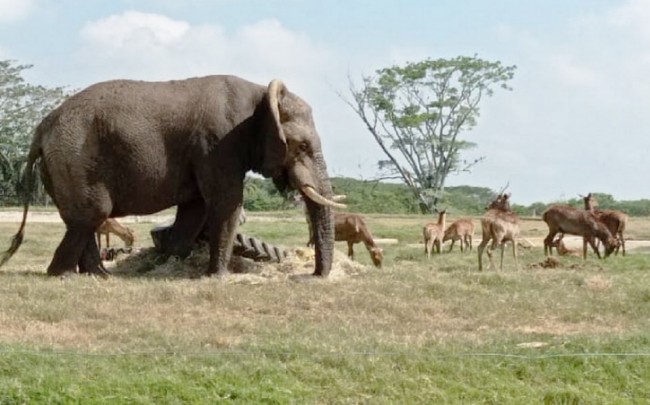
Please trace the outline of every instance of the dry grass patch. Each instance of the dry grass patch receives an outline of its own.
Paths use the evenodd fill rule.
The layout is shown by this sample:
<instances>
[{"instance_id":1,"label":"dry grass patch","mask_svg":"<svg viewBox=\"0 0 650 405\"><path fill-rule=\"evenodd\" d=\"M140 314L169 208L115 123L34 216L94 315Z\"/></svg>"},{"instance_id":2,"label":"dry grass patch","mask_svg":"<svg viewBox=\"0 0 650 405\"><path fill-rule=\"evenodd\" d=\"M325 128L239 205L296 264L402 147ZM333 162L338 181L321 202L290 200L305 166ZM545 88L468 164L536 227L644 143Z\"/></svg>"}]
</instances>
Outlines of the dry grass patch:
<instances>
[{"instance_id":1,"label":"dry grass patch","mask_svg":"<svg viewBox=\"0 0 650 405\"><path fill-rule=\"evenodd\" d=\"M290 257L282 263L257 263L235 258L231 270L235 273L223 278L201 277L207 267L208 251L204 245L185 260L172 259L160 264L147 236L152 223L134 223L141 251L112 264L115 277L103 281L77 275L62 281L45 276L45 269L64 229L61 224L29 224L25 244L0 274L0 340L46 346L117 350L232 348L263 344L314 347L327 351L362 349L384 345L414 349L435 345L480 344L520 334L520 341L538 339L530 334L604 334L640 330L648 326L647 320L639 315L649 296L637 280L648 279L642 271L613 271L609 268L625 261L641 269L647 263L643 255L635 255L603 261L560 258L562 265L557 268L523 270L528 264L546 261L540 246L520 251L521 271L506 263L505 271L478 272L476 254L444 253L427 261L418 242L423 216L397 217L367 215L377 237L398 238L399 244L386 247L387 261L381 271L365 265L370 263L363 246L357 249L357 261L351 261L340 251L335 252L333 271L327 279L313 278L313 249L290 248ZM244 232L278 245L295 246L305 243L306 226L296 221L272 226L251 216ZM16 224L0 224L0 231L15 232ZM539 222L531 221L530 232L539 232ZM633 276L638 282L626 281Z\"/></svg>"},{"instance_id":2,"label":"dry grass patch","mask_svg":"<svg viewBox=\"0 0 650 405\"><path fill-rule=\"evenodd\" d=\"M605 291L609 290L612 286L612 281L607 277L598 273L597 275L590 276L585 279L585 285L587 289L598 292L599 291Z\"/></svg>"},{"instance_id":3,"label":"dry grass patch","mask_svg":"<svg viewBox=\"0 0 650 405\"><path fill-rule=\"evenodd\" d=\"M609 334L619 334L627 329L619 323L614 322L610 319L606 320L602 319L598 321L590 320L579 321L577 322L565 321L556 317L538 317L533 324L522 325L515 328L518 331L527 334L540 334L556 336L582 335Z\"/></svg>"}]
</instances>

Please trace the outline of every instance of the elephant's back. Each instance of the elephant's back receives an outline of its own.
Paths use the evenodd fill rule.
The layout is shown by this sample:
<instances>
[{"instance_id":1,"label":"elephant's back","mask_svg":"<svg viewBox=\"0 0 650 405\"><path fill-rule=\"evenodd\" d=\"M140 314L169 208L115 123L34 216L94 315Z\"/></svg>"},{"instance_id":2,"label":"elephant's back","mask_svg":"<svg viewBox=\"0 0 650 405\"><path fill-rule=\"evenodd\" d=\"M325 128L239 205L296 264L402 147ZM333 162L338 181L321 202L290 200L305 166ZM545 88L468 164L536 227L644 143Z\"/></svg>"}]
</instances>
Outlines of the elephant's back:
<instances>
[{"instance_id":1,"label":"elephant's back","mask_svg":"<svg viewBox=\"0 0 650 405\"><path fill-rule=\"evenodd\" d=\"M153 135L175 135L184 136L186 132L195 130L204 125L214 129L214 122L232 122L242 121L254 111L256 104L264 97L265 87L247 81L236 76L215 75L188 79L156 82L125 80L114 80L94 84L70 97L45 120L48 126L57 128L60 136L70 133L71 136L79 137L84 135L77 133L71 134L81 128L86 129L86 135L100 134L110 134L130 137L135 136L144 139Z\"/></svg>"},{"instance_id":2,"label":"elephant's back","mask_svg":"<svg viewBox=\"0 0 650 405\"><path fill-rule=\"evenodd\" d=\"M70 97L64 104L68 104L67 109L74 107L91 107L104 109L108 111L118 110L122 107L132 109L143 109L150 112L154 109L163 107L166 111L183 109L183 107L190 106L196 101L218 98L232 102L233 98L243 98L257 92L262 97L265 87L231 75L213 75L180 80L160 81L114 80L97 83L90 86Z\"/></svg>"}]
</instances>

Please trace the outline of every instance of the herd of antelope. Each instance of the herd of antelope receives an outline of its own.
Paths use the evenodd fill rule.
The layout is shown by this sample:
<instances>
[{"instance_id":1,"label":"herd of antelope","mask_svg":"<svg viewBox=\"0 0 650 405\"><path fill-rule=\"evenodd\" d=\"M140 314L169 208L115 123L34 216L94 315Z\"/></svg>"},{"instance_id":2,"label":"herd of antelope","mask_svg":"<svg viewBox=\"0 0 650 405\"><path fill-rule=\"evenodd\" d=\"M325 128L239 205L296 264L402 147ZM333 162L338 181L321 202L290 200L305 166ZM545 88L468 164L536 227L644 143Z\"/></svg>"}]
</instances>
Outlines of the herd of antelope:
<instances>
[{"instance_id":1,"label":"herd of antelope","mask_svg":"<svg viewBox=\"0 0 650 405\"><path fill-rule=\"evenodd\" d=\"M543 214L542 219L548 226L549 232L544 241L544 253L551 256L554 247L559 255L580 255L577 251L567 248L563 241L564 235L569 234L583 237L582 258L586 259L588 244L600 259L599 243L603 245L605 258L622 248L622 254L626 255L624 233L628 218L623 212L612 210L598 210L595 198L590 193L583 197L585 208L580 209L567 205L552 205ZM490 262L490 267L494 267L493 251L500 246L500 269L503 269L503 259L506 242L511 242L514 261L517 268L517 242L520 229L520 218L510 207L510 194L500 193L489 205L486 212L480 220L482 239L477 249L479 271L483 270L483 254L485 250ZM432 253L441 253L442 245L447 241L451 241L449 251L451 252L456 241L459 242L461 252L472 251L475 226L473 218L461 218L446 226L446 209L438 213L437 222L426 224L423 228L424 250L428 259ZM369 229L362 216L353 213L335 212L335 241L347 241L349 258L354 259L353 244L363 243L368 251L373 264L381 268L384 255L383 250L377 246ZM110 232L118 235L129 248L133 244L134 234L132 230L121 225L114 219L108 219L97 230L98 244L101 248L100 236L105 234L108 246ZM335 200L340 201L345 196L334 196ZM313 244L311 234L307 246Z\"/></svg>"},{"instance_id":2,"label":"herd of antelope","mask_svg":"<svg viewBox=\"0 0 650 405\"><path fill-rule=\"evenodd\" d=\"M586 259L588 244L600 259L599 243L603 244L605 258L622 248L622 255L626 254L624 233L628 218L625 213L614 210L599 210L595 199L591 193L583 197L585 208L580 209L567 205L556 204L550 207L544 212L542 218L550 230L544 241L544 251L546 255L552 255L552 248L555 247L559 255L579 255L579 253L566 247L562 239L566 233L583 237L582 258ZM518 267L517 258L517 240L519 233L519 216L510 209L510 194L499 194L491 203L481 219L482 240L478 248L478 263L479 271L483 270L482 256L486 248L491 267L494 266L492 255L494 248L500 247L500 266L502 270L505 244L511 242L515 267ZM424 226L423 230L425 253L429 258L434 248L440 254L442 242L452 239L451 250L455 240L461 240L461 252L465 241L471 251L474 226L472 218L463 218L456 221L445 230L446 210L439 212L437 223L430 223Z\"/></svg>"}]
</instances>

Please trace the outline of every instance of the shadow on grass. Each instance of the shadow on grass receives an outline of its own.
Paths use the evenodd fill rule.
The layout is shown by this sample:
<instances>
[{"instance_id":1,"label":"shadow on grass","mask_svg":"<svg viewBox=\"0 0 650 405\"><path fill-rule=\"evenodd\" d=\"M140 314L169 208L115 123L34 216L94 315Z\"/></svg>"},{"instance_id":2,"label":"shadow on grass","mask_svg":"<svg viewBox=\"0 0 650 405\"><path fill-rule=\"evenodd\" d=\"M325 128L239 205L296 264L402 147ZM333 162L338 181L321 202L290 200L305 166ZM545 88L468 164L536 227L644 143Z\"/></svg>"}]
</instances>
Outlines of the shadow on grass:
<instances>
[{"instance_id":1,"label":"shadow on grass","mask_svg":"<svg viewBox=\"0 0 650 405\"><path fill-rule=\"evenodd\" d=\"M2 269L1 273L5 276L20 278L28 278L39 277L44 279L52 277L46 274L48 273L42 271L30 270L6 270Z\"/></svg>"}]
</instances>

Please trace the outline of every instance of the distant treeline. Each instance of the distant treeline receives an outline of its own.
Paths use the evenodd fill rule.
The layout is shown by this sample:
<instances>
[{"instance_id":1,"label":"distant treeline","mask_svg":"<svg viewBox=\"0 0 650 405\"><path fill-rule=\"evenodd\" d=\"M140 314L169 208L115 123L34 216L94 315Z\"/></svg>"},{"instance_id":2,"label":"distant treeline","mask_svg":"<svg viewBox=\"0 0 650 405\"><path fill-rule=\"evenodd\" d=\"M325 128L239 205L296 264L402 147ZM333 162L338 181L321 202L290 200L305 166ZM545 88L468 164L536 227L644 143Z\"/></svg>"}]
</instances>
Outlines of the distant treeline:
<instances>
[{"instance_id":1,"label":"distant treeline","mask_svg":"<svg viewBox=\"0 0 650 405\"><path fill-rule=\"evenodd\" d=\"M335 194L345 194L347 197L345 201L350 211L365 213L407 214L416 214L420 212L417 202L406 186L402 184L358 180L352 178L336 177L331 179L333 189ZM494 197L496 192L486 187L457 186L446 187L440 207L447 209L452 215L480 215L485 212L485 208ZM261 210L275 210L290 209L296 206L292 194L285 199L275 188L270 180L254 178L248 178L245 195L245 208L252 211ZM646 199L631 201L617 201L609 194L594 192L600 209L613 209L620 210L632 216L650 216L650 200ZM583 201L578 197L564 201L559 201L546 203L538 202L527 206L514 204L513 209L522 216L540 216L551 205L557 203L563 203L583 208ZM515 203L517 197L513 196Z\"/></svg>"},{"instance_id":2,"label":"distant treeline","mask_svg":"<svg viewBox=\"0 0 650 405\"><path fill-rule=\"evenodd\" d=\"M406 186L402 184L360 180L342 177L331 178L334 194L346 194L345 202L351 212L397 214L416 214L420 212L417 202ZM244 208L250 211L270 211L294 209L300 205L295 192L283 196L276 188L270 179L248 177L245 182ZM485 208L494 197L496 192L486 187L456 186L446 188L440 206L453 215L480 215L485 212ZM609 194L595 192L594 194L599 204L598 208L620 210L632 216L650 216L650 200L646 199L630 201L617 201ZM564 203L583 208L583 201L577 197L569 200L546 203L538 202L527 206L514 204L513 209L522 216L540 216L553 203ZM0 206L20 206L22 200L19 196L0 193ZM41 196L33 204L38 205L48 205L52 202L45 196ZM516 196L512 197L516 204Z\"/></svg>"}]
</instances>

